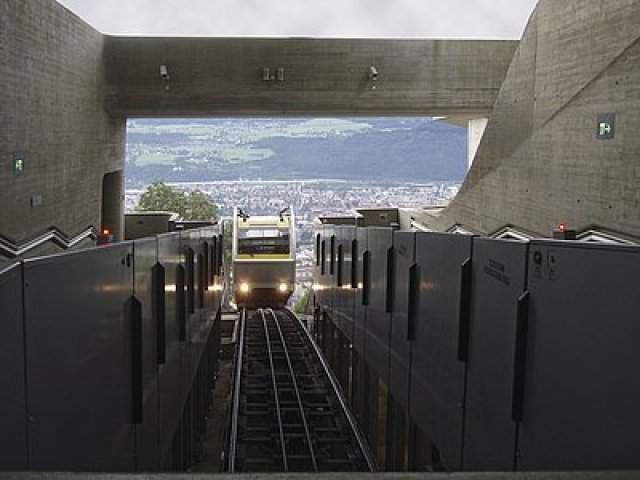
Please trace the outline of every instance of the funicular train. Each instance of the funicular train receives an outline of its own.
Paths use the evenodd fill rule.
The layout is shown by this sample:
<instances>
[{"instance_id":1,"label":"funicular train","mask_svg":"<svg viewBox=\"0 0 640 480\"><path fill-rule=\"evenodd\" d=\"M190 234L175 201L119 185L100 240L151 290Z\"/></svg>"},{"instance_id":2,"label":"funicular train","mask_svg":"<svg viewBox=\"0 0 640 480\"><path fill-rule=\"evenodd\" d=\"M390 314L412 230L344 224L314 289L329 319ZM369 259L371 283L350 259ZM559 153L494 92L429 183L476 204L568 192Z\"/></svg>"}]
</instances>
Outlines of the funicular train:
<instances>
[{"instance_id":1,"label":"funicular train","mask_svg":"<svg viewBox=\"0 0 640 480\"><path fill-rule=\"evenodd\" d=\"M286 208L271 216L252 216L236 206L233 217L233 247L232 251L233 267L233 290L236 304L240 308L272 307L277 308L283 307L295 289L295 252L296 248L294 215L291 207Z\"/></svg>"}]
</instances>

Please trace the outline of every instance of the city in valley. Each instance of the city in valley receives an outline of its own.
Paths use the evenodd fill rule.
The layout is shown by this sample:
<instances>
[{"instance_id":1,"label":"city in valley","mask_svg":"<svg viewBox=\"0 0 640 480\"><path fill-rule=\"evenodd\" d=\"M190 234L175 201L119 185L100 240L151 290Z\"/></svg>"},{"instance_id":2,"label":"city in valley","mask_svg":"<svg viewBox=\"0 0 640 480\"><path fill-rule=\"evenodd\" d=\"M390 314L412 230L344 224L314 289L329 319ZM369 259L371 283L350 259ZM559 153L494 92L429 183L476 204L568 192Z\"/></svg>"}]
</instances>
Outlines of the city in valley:
<instances>
[{"instance_id":1,"label":"city in valley","mask_svg":"<svg viewBox=\"0 0 640 480\"><path fill-rule=\"evenodd\" d=\"M305 180L285 181L263 180L240 181L192 182L186 183L169 183L172 187L187 192L197 190L207 193L218 207L220 218L231 217L234 207L239 206L249 214L258 215L274 215L287 206L292 206L295 215L297 231L297 272L298 294L310 285L314 260L313 229L314 221L321 215L354 215L357 208L418 207L444 206L458 193L460 182L393 183L335 180ZM125 198L126 212L133 211L144 189L127 189Z\"/></svg>"}]
</instances>

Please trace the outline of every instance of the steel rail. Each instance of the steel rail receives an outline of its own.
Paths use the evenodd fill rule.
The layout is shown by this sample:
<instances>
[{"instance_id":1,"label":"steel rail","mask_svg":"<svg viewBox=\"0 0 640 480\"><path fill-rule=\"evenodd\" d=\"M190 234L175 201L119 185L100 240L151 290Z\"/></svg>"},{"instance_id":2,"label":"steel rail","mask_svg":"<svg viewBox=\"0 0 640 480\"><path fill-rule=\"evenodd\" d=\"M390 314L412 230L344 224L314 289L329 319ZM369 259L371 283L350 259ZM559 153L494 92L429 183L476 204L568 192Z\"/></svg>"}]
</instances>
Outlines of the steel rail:
<instances>
[{"instance_id":1,"label":"steel rail","mask_svg":"<svg viewBox=\"0 0 640 480\"><path fill-rule=\"evenodd\" d=\"M268 354L271 372L273 390L277 416L280 440L282 460L283 462L284 471L288 473L288 462L284 436L284 432L278 390L274 363L273 358L273 353L271 348L270 337L268 330L265 314L263 309L259 309L258 311L262 317L263 325L267 347Z\"/></svg>"},{"instance_id":2,"label":"steel rail","mask_svg":"<svg viewBox=\"0 0 640 480\"><path fill-rule=\"evenodd\" d=\"M238 424L238 419L240 407L240 395L242 375L245 335L246 309L243 309L240 318L239 335L239 339L234 376L234 386L232 406L231 429L229 443L229 449L228 468L231 473L235 473L235 466L237 446Z\"/></svg>"},{"instance_id":3,"label":"steel rail","mask_svg":"<svg viewBox=\"0 0 640 480\"><path fill-rule=\"evenodd\" d=\"M293 386L304 429L309 451L313 466L315 472L319 471L314 450L303 405L290 356L282 330L277 316L273 310L270 308L267 310L273 318L279 334L287 363Z\"/></svg>"},{"instance_id":4,"label":"steel rail","mask_svg":"<svg viewBox=\"0 0 640 480\"><path fill-rule=\"evenodd\" d=\"M356 421L347 405L333 373L329 367L319 347L302 322L294 312L286 307L282 310L289 316L294 319L302 330L313 349L323 368L325 374L328 379L348 422L353 434L356 439L358 446L369 469L372 473L376 471L375 463L371 454L364 436L360 430Z\"/></svg>"}]
</instances>

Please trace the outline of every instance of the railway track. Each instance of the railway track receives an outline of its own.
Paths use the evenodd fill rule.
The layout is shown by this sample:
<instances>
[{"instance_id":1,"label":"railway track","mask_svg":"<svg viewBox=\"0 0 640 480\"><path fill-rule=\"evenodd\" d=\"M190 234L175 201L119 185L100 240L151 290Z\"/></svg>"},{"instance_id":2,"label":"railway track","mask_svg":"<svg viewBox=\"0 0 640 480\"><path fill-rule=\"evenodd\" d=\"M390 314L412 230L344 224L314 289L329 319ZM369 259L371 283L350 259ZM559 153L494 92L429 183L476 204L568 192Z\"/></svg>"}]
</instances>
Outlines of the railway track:
<instances>
[{"instance_id":1,"label":"railway track","mask_svg":"<svg viewBox=\"0 0 640 480\"><path fill-rule=\"evenodd\" d=\"M239 322L237 352L234 376L226 466L228 472L374 471L374 465L366 444L319 349L298 318L289 310L260 309L252 312L243 311Z\"/></svg>"}]
</instances>

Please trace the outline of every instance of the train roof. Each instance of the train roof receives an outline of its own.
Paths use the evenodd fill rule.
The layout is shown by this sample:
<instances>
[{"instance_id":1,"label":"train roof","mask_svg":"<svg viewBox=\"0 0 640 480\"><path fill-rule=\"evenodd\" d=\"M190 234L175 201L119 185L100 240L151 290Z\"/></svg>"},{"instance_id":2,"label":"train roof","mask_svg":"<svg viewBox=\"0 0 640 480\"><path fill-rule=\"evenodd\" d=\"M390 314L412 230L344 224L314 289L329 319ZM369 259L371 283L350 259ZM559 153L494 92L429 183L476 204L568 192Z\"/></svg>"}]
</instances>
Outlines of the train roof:
<instances>
[{"instance_id":1,"label":"train roof","mask_svg":"<svg viewBox=\"0 0 640 480\"><path fill-rule=\"evenodd\" d=\"M291 223L291 218L287 216L280 217L276 216L252 216L245 218L238 216L236 219L238 228L272 227L289 227Z\"/></svg>"}]
</instances>

